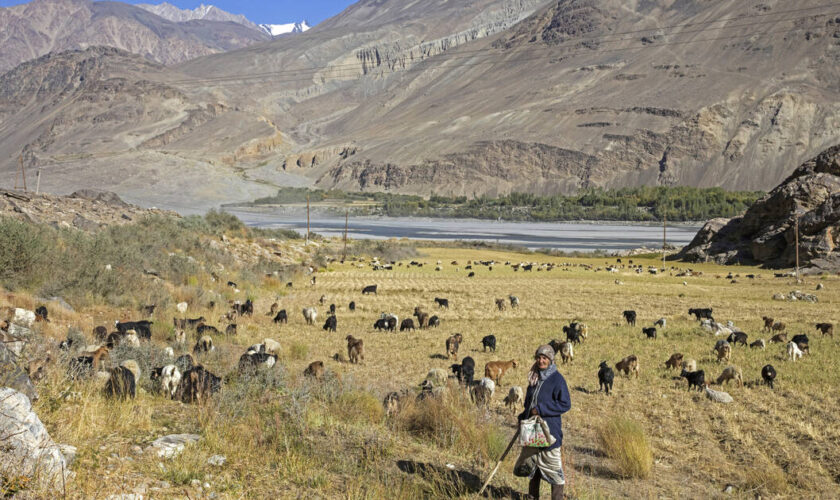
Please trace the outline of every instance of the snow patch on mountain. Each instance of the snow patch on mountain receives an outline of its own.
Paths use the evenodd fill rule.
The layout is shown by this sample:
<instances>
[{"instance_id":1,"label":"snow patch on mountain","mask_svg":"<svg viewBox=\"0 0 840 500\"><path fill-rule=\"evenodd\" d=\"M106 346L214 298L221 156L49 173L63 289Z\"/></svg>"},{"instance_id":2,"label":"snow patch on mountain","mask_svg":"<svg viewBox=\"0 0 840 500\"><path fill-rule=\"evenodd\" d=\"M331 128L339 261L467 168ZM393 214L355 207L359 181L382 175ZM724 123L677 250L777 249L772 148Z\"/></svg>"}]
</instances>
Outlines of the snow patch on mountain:
<instances>
[{"instance_id":1,"label":"snow patch on mountain","mask_svg":"<svg viewBox=\"0 0 840 500\"><path fill-rule=\"evenodd\" d=\"M297 23L277 24L260 24L259 27L272 36L277 36L292 33L301 33L307 31L310 27L305 20Z\"/></svg>"}]
</instances>

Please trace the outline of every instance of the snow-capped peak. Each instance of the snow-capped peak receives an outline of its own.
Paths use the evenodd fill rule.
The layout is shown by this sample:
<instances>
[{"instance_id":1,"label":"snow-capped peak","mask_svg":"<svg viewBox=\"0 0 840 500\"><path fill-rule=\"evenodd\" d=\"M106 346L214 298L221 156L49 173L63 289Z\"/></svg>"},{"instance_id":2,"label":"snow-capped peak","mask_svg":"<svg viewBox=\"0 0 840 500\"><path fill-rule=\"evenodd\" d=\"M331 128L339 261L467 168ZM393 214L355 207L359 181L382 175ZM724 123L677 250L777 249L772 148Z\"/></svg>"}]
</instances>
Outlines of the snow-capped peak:
<instances>
[{"instance_id":1,"label":"snow-capped peak","mask_svg":"<svg viewBox=\"0 0 840 500\"><path fill-rule=\"evenodd\" d=\"M272 36L277 36L292 33L301 33L307 31L310 27L305 19L302 22L282 24L260 24L259 27Z\"/></svg>"}]
</instances>

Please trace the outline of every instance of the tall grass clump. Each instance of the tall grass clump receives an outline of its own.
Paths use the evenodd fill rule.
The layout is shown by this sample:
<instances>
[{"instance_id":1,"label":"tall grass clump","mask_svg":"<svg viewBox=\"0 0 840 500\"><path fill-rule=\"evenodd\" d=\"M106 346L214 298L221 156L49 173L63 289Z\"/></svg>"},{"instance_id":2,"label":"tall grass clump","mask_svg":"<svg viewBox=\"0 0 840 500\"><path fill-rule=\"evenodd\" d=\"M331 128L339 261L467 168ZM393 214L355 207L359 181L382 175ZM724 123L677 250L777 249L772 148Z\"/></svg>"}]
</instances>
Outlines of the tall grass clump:
<instances>
[{"instance_id":1,"label":"tall grass clump","mask_svg":"<svg viewBox=\"0 0 840 500\"><path fill-rule=\"evenodd\" d=\"M615 416L608 419L598 430L598 437L608 456L614 460L620 475L630 478L647 478L651 475L653 464L653 456L652 449L643 429L637 422L627 418Z\"/></svg>"}]
</instances>

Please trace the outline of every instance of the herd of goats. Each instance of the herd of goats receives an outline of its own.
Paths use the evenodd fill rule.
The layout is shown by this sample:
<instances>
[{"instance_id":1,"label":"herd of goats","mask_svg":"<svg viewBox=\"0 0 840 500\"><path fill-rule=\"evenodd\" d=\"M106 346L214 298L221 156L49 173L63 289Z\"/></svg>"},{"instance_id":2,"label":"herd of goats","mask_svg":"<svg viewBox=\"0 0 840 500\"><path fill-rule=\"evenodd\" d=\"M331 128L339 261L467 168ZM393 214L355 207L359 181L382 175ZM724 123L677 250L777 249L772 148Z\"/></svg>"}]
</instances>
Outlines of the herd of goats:
<instances>
[{"instance_id":1,"label":"herd of goats","mask_svg":"<svg viewBox=\"0 0 840 500\"><path fill-rule=\"evenodd\" d=\"M140 364L134 360L124 360L108 370L103 369L110 353L119 345L140 346L142 341L151 341L153 323L148 320L116 322L111 332L104 326L97 326L92 332L97 344L91 345L70 338L60 343L59 349L68 353L67 371L71 379L94 377L101 381L105 395L122 399L135 397L141 374ZM172 347L164 348L164 354L173 361L163 366L151 368L149 376L159 390L168 397L185 403L202 402L221 389L223 380L196 361L198 357L215 349L213 337L223 332L200 318L173 318L176 344L186 347L187 331L194 332L196 341L191 352L176 357ZM748 344L748 335L730 322L723 324L714 321L712 308L692 308L687 311L699 321L701 327L720 337L713 348L718 362L730 362L733 347L740 345L763 350L769 342L786 345L787 357L793 362L809 351L809 340L806 334L797 334L788 339L785 324L764 316L764 330L773 335L768 342L761 338ZM450 367L454 377L467 388L476 404L488 404L505 373L518 365L516 360L486 362L482 379L475 380L475 360L468 356ZM238 372L245 373L272 367L277 361L281 345L275 339L268 338L248 348L239 358ZM401 321L395 314L382 313L373 325L374 330L389 331L437 328L442 320L417 306L412 316ZM705 390L713 400L722 393L709 389L704 370L697 370L697 361L675 352L664 364L668 370L678 369L688 383L688 389ZM562 328L566 339L549 341L560 363L568 363L574 359L575 347L585 342L589 333L587 324L574 322ZM599 389L609 396L616 371L628 376L639 376L640 364L637 355L629 355L611 367L605 360L598 371ZM7 320L1 324L4 345L17 341L9 328L11 324L28 325L38 321L48 321L48 310L42 305L34 311L7 308ZM435 368L430 371L414 398L420 400L441 395L451 377L446 370ZM223 334L235 335L237 317L253 317L255 304L248 300L231 302L231 310L221 318L229 323ZM332 358L341 362L359 363L364 360L364 341L347 334L347 356L336 354ZM400 404L413 390L388 393L383 402L386 414L390 415L399 410ZM718 386L732 381L740 385L744 384L741 369L729 364L715 381ZM445 340L446 357L456 361L463 336L455 333ZM48 358L30 361L27 372L32 381L37 381L43 377ZM288 313L275 302L267 313L277 325L288 323ZM313 361L304 370L304 376L320 379L325 373L324 361ZM657 333L666 327L667 318L660 318L651 326L642 328L642 332L648 339L657 339ZM508 264L514 271L551 270L559 264ZM503 401L511 407L523 403L523 389L513 386ZM500 310L520 307L519 297L511 295L506 299L495 299L495 306ZM337 328L336 305L331 303L323 330L335 332ZM777 371L770 363L760 370L764 382L772 389ZM305 307L302 312L305 322L314 326L318 313L315 307ZM484 351L496 352L496 336L487 334L481 341ZM467 262L468 277L474 276L473 265L482 265L492 270L494 261ZM815 328L824 335L833 336L833 323L817 323ZM637 315L632 309L622 313L627 326L635 327ZM371 264L374 270L389 270L403 263L381 264L374 260ZM435 297L434 302L438 309L450 309L448 298ZM377 294L378 285L368 285L361 290L362 295ZM177 304L178 312L186 313L187 303ZM147 306L143 310L151 316L154 306ZM348 310L355 311L357 304L349 302ZM407 266L423 266L420 262L413 261ZM618 268L610 264L606 271ZM320 302L325 305L326 298L322 295ZM640 273L642 266L632 266ZM439 261L435 270L442 269Z\"/></svg>"}]
</instances>

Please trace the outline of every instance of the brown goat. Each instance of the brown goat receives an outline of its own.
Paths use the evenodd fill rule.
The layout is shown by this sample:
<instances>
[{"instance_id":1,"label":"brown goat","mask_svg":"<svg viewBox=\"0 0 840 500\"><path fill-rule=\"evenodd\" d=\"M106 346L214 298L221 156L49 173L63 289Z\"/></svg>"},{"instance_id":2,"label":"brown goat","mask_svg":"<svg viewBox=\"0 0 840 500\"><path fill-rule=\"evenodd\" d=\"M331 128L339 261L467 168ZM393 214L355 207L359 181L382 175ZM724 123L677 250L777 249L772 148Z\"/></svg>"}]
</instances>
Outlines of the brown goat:
<instances>
[{"instance_id":1,"label":"brown goat","mask_svg":"<svg viewBox=\"0 0 840 500\"><path fill-rule=\"evenodd\" d=\"M506 308L506 301L507 300L498 298L494 300L499 311L504 311Z\"/></svg>"},{"instance_id":2,"label":"brown goat","mask_svg":"<svg viewBox=\"0 0 840 500\"><path fill-rule=\"evenodd\" d=\"M461 334L454 334L447 339L445 343L446 351L448 356L455 360L458 358L458 354L459 346L463 339Z\"/></svg>"},{"instance_id":3,"label":"brown goat","mask_svg":"<svg viewBox=\"0 0 840 500\"><path fill-rule=\"evenodd\" d=\"M817 330L818 330L824 335L832 336L833 338L833 324L831 323L817 323L815 326Z\"/></svg>"},{"instance_id":4,"label":"brown goat","mask_svg":"<svg viewBox=\"0 0 840 500\"><path fill-rule=\"evenodd\" d=\"M104 359L108 357L109 349L107 346L103 346L90 353L86 353L82 355L92 356L92 367L94 371L99 370L101 364Z\"/></svg>"},{"instance_id":5,"label":"brown goat","mask_svg":"<svg viewBox=\"0 0 840 500\"><path fill-rule=\"evenodd\" d=\"M45 375L47 365L51 362L51 356L47 353L46 357L34 360L29 361L27 365L27 372L31 380L36 382L41 380Z\"/></svg>"},{"instance_id":6,"label":"brown goat","mask_svg":"<svg viewBox=\"0 0 840 500\"><path fill-rule=\"evenodd\" d=\"M304 371L304 376L313 377L317 379L321 379L323 377L325 369L324 368L324 363L321 361L314 361L308 365L308 366Z\"/></svg>"},{"instance_id":7,"label":"brown goat","mask_svg":"<svg viewBox=\"0 0 840 500\"><path fill-rule=\"evenodd\" d=\"M683 354L679 353L674 353L665 363L666 369L677 369L682 366L683 358Z\"/></svg>"},{"instance_id":8,"label":"brown goat","mask_svg":"<svg viewBox=\"0 0 840 500\"><path fill-rule=\"evenodd\" d=\"M762 317L762 318L764 322L764 326L763 330L768 332L771 331L774 324L774 318L765 316Z\"/></svg>"},{"instance_id":9,"label":"brown goat","mask_svg":"<svg viewBox=\"0 0 840 500\"><path fill-rule=\"evenodd\" d=\"M719 386L720 385L727 382L733 380L737 382L739 387L743 386L743 379L741 370L734 366L730 365L725 368L722 373L718 378L716 382Z\"/></svg>"},{"instance_id":10,"label":"brown goat","mask_svg":"<svg viewBox=\"0 0 840 500\"><path fill-rule=\"evenodd\" d=\"M108 334L107 327L99 325L93 329L93 336L96 341L101 342L105 341Z\"/></svg>"},{"instance_id":11,"label":"brown goat","mask_svg":"<svg viewBox=\"0 0 840 500\"><path fill-rule=\"evenodd\" d=\"M769 343L787 343L787 334L785 333L781 333L774 335L769 341Z\"/></svg>"},{"instance_id":12,"label":"brown goat","mask_svg":"<svg viewBox=\"0 0 840 500\"><path fill-rule=\"evenodd\" d=\"M492 361L485 364L485 377L492 378L497 385L501 386L500 382L502 377L509 369L518 367L516 360L511 360L507 361Z\"/></svg>"},{"instance_id":13,"label":"brown goat","mask_svg":"<svg viewBox=\"0 0 840 500\"><path fill-rule=\"evenodd\" d=\"M782 322L775 322L772 326L772 331L783 332L785 331L786 325Z\"/></svg>"},{"instance_id":14,"label":"brown goat","mask_svg":"<svg viewBox=\"0 0 840 500\"><path fill-rule=\"evenodd\" d=\"M731 358L731 346L727 343L715 348L717 355L717 362L724 361L729 361Z\"/></svg>"},{"instance_id":15,"label":"brown goat","mask_svg":"<svg viewBox=\"0 0 840 500\"><path fill-rule=\"evenodd\" d=\"M354 338L351 334L346 337L347 342L348 358L351 363L357 364L360 360L364 361L364 349L363 340Z\"/></svg>"},{"instance_id":16,"label":"brown goat","mask_svg":"<svg viewBox=\"0 0 840 500\"><path fill-rule=\"evenodd\" d=\"M631 355L626 357L620 361L615 365L616 371L623 372L628 378L631 372L638 378L640 367L637 356L635 355Z\"/></svg>"}]
</instances>

